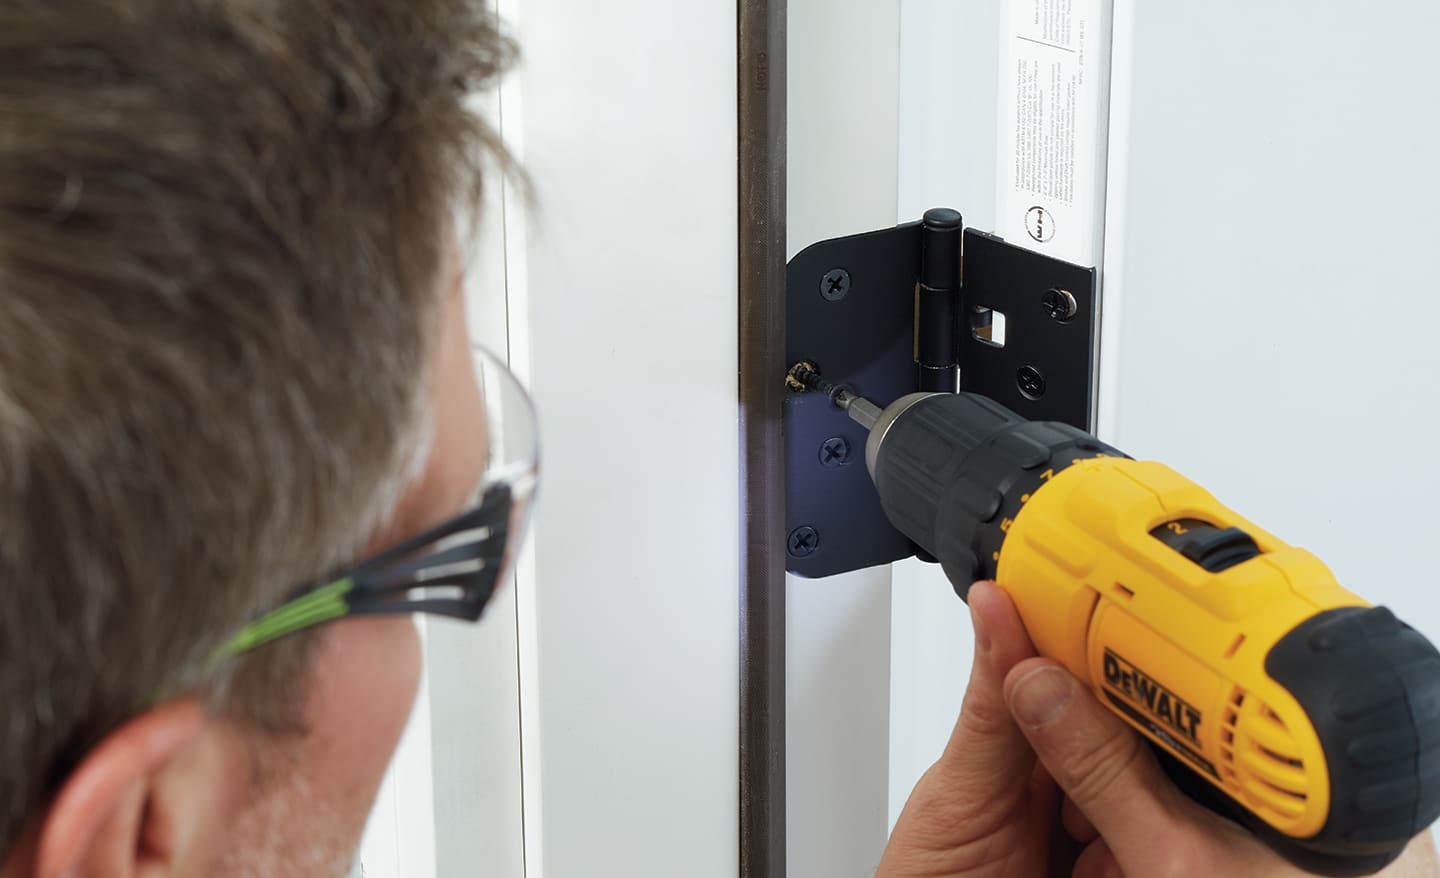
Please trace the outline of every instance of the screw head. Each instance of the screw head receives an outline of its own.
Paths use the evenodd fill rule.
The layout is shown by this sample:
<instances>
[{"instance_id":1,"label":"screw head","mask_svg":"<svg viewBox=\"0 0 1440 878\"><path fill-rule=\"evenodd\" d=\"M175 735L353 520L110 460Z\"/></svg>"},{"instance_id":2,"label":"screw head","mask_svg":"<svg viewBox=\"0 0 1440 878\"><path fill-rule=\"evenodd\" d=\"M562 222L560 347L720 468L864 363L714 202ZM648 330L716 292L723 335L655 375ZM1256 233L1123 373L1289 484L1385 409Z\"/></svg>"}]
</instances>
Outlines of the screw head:
<instances>
[{"instance_id":1,"label":"screw head","mask_svg":"<svg viewBox=\"0 0 1440 878\"><path fill-rule=\"evenodd\" d=\"M1069 322L1078 312L1078 303L1075 297L1070 291L1057 288L1053 288L1046 291L1042 297L1042 306L1048 315L1058 322Z\"/></svg>"},{"instance_id":2,"label":"screw head","mask_svg":"<svg viewBox=\"0 0 1440 878\"><path fill-rule=\"evenodd\" d=\"M819 458L822 465L832 468L837 468L848 463L851 455L851 447L849 441L843 437L832 437L823 443L819 452Z\"/></svg>"},{"instance_id":3,"label":"screw head","mask_svg":"<svg viewBox=\"0 0 1440 878\"><path fill-rule=\"evenodd\" d=\"M831 270L824 275L820 284L820 293L827 301L841 301L848 293L851 286L851 278L847 270L837 268Z\"/></svg>"},{"instance_id":4,"label":"screw head","mask_svg":"<svg viewBox=\"0 0 1440 878\"><path fill-rule=\"evenodd\" d=\"M1032 365L1025 365L1017 371L1017 385L1022 394L1030 400L1038 400L1045 394L1047 385L1046 380L1040 370Z\"/></svg>"},{"instance_id":5,"label":"screw head","mask_svg":"<svg viewBox=\"0 0 1440 878\"><path fill-rule=\"evenodd\" d=\"M802 558L812 555L819 549L820 539L818 532L813 527L803 526L791 531L788 540L788 550L791 557Z\"/></svg>"}]
</instances>

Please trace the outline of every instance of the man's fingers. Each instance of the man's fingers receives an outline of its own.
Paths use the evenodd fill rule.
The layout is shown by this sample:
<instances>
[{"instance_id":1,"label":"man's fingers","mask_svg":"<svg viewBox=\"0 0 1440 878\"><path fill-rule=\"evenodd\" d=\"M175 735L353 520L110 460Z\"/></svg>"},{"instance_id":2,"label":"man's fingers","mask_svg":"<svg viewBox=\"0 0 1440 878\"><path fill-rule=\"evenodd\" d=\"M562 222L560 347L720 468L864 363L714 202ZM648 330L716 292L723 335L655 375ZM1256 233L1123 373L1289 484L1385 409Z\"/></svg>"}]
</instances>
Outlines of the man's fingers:
<instances>
[{"instance_id":1,"label":"man's fingers","mask_svg":"<svg viewBox=\"0 0 1440 878\"><path fill-rule=\"evenodd\" d=\"M1069 797L1065 795L1061 810L1062 824L1068 836L1075 841L1088 844L1096 839L1099 835L1098 831L1088 817L1075 804Z\"/></svg>"},{"instance_id":2,"label":"man's fingers","mask_svg":"<svg viewBox=\"0 0 1440 878\"><path fill-rule=\"evenodd\" d=\"M991 837L1028 819L1035 791L1030 788L1037 760L1011 714L1002 693L1005 675L1014 665L1035 653L1009 597L992 584L978 582L968 594L976 636L975 659L959 719L941 757L921 778L900 816L876 874L887 876L963 874L990 855ZM1041 791L1053 802L1053 784ZM1033 860L1038 851L1029 849L1021 854Z\"/></svg>"},{"instance_id":3,"label":"man's fingers","mask_svg":"<svg viewBox=\"0 0 1440 878\"><path fill-rule=\"evenodd\" d=\"M971 675L960 716L938 767L947 773L954 772L968 783L988 792L998 783L1022 784L1033 762L1028 743L1017 727L1005 701L1003 687L1006 675L1017 663L1036 654L1014 605L1003 591L990 582L974 584L968 596L975 632L975 654Z\"/></svg>"},{"instance_id":4,"label":"man's fingers","mask_svg":"<svg viewBox=\"0 0 1440 878\"><path fill-rule=\"evenodd\" d=\"M1125 878L1117 860L1105 841L1101 839L1089 845L1076 860L1072 873L1072 878Z\"/></svg>"},{"instance_id":5,"label":"man's fingers","mask_svg":"<svg viewBox=\"0 0 1440 878\"><path fill-rule=\"evenodd\" d=\"M1116 850L1142 850L1157 845L1160 832L1170 830L1169 784L1144 739L1098 703L1071 675L1053 661L1036 659L1022 662L1009 672L1005 688L1007 701L1021 729L1048 771L1070 800Z\"/></svg>"}]
</instances>

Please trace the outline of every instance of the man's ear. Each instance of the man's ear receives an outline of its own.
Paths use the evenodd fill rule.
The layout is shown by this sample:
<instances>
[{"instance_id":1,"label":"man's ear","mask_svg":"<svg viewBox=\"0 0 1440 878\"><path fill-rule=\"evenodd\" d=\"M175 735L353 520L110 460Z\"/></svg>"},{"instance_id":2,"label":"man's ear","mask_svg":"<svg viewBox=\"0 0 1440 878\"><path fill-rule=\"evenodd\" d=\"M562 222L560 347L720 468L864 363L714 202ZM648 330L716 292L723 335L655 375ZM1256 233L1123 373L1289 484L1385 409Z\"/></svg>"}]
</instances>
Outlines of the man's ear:
<instances>
[{"instance_id":1,"label":"man's ear","mask_svg":"<svg viewBox=\"0 0 1440 878\"><path fill-rule=\"evenodd\" d=\"M210 834L206 825L236 797L224 794L233 783L224 744L209 747L224 737L217 724L208 722L200 703L187 699L169 702L129 721L92 750L68 778L42 820L32 873L38 878L56 878L76 874L106 878L153 878L182 874L185 865L206 852L193 849Z\"/></svg>"}]
</instances>

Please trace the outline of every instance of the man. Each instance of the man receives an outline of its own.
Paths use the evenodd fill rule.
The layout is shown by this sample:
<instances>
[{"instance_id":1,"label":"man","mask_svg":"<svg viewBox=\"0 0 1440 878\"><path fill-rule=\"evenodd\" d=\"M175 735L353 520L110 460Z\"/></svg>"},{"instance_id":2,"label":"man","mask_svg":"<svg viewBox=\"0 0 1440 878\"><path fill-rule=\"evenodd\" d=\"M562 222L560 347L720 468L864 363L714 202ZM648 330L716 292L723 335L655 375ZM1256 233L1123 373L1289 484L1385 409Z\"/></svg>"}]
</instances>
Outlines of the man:
<instances>
[{"instance_id":1,"label":"man","mask_svg":"<svg viewBox=\"0 0 1440 878\"><path fill-rule=\"evenodd\" d=\"M474 163L497 141L466 110L464 98L506 67L511 48L467 0L6 0L0 4L0 595L1 747L0 878L343 875L412 703L420 664L410 610L477 614L520 527L524 481L495 463L499 424L481 404L467 342L451 208L479 187ZM1076 869L1089 876L1115 864L1130 874L1290 874L1263 847L1179 799L1129 735L1056 671L1036 664L1012 606L996 588L972 591L980 649L974 682L951 748L919 787L880 869L886 875L1041 875L1046 865L1052 817L1089 846ZM454 586L460 596L414 596L415 564L468 570L425 580ZM1181 844L1159 869L1147 858L1146 826ZM1048 775L1070 795L1062 808Z\"/></svg>"},{"instance_id":2,"label":"man","mask_svg":"<svg viewBox=\"0 0 1440 878\"><path fill-rule=\"evenodd\" d=\"M482 475L486 438L465 331L450 209L477 187L476 163L495 137L467 112L465 97L505 67L511 51L482 12L461 0L5 0L0 6L0 590L2 876L327 875L343 874L411 705L420 672L416 633L408 617L379 615L315 627L233 658L236 633L302 585L459 513Z\"/></svg>"}]
</instances>

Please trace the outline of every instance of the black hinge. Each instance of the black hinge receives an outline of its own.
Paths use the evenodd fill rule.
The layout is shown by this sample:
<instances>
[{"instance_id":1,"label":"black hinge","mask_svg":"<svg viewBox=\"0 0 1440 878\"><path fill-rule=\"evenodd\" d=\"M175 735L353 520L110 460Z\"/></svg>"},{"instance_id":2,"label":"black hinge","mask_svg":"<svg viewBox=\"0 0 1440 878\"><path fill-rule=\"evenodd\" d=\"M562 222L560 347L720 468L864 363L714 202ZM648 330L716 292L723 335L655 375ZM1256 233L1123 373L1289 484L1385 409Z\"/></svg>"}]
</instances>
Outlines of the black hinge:
<instances>
[{"instance_id":1,"label":"black hinge","mask_svg":"<svg viewBox=\"0 0 1440 878\"><path fill-rule=\"evenodd\" d=\"M916 390L952 392L957 389L986 395L1032 419L1059 421L1091 429L1098 323L1096 272L1012 245L990 234L965 228L957 212L936 208L921 222L816 243L794 256L787 268L787 362L813 361L828 380L846 384L882 406ZM886 521L864 464L866 433L820 394L791 394L785 399L788 571L807 577L821 577L899 560L914 554L912 544Z\"/></svg>"}]
</instances>

